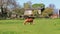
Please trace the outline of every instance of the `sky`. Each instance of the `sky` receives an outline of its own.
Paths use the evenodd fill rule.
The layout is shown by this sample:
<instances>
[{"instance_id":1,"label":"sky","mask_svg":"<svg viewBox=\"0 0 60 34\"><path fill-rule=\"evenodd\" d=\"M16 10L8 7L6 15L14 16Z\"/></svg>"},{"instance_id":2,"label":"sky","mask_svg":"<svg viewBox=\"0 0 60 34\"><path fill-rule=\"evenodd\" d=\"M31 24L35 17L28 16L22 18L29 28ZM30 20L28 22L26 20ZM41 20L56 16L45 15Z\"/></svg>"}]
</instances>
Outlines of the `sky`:
<instances>
[{"instance_id":1,"label":"sky","mask_svg":"<svg viewBox=\"0 0 60 34\"><path fill-rule=\"evenodd\" d=\"M60 9L60 0L18 0L18 2L22 7L23 5L23 4L29 1L33 2L31 3L33 4L37 3L41 3L45 4L46 8L47 6L48 8L49 4L54 4L56 8Z\"/></svg>"}]
</instances>

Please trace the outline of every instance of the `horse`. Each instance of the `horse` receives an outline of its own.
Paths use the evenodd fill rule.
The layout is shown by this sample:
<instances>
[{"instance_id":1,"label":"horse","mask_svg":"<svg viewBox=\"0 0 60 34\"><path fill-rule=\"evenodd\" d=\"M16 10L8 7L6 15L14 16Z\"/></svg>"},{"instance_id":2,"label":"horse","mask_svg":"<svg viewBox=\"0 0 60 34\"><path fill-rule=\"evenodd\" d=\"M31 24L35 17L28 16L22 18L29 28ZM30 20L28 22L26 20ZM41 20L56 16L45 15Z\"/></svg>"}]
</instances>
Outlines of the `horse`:
<instances>
[{"instance_id":1,"label":"horse","mask_svg":"<svg viewBox=\"0 0 60 34\"><path fill-rule=\"evenodd\" d=\"M33 21L34 21L34 17L30 17L28 16L25 20L23 24L24 24L24 25L28 23L33 24L34 24Z\"/></svg>"}]
</instances>

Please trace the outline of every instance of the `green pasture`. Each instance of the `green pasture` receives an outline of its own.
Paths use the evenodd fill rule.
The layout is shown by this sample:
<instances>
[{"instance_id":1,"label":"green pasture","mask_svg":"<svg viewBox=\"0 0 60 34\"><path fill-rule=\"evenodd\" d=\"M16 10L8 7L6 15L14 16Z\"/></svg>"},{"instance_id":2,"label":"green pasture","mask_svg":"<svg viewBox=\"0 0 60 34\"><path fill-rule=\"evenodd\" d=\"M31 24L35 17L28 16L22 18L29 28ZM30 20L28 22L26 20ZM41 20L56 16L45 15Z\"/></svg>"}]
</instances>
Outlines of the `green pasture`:
<instances>
[{"instance_id":1,"label":"green pasture","mask_svg":"<svg viewBox=\"0 0 60 34\"><path fill-rule=\"evenodd\" d=\"M39 19L35 19L34 22L36 24L31 25L29 24L23 25L23 21L25 20L0 20L0 34L60 34L60 19L43 19L37 18Z\"/></svg>"}]
</instances>

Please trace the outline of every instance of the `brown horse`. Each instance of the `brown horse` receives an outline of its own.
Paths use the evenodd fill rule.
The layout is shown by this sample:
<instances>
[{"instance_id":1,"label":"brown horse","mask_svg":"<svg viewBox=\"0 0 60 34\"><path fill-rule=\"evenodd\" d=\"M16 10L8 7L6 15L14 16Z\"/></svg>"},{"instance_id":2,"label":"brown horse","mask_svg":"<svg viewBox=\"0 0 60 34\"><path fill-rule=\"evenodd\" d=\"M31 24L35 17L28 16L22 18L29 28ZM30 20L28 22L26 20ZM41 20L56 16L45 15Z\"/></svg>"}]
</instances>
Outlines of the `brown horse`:
<instances>
[{"instance_id":1,"label":"brown horse","mask_svg":"<svg viewBox=\"0 0 60 34\"><path fill-rule=\"evenodd\" d=\"M28 23L33 24L34 17L27 17L24 22L24 25Z\"/></svg>"}]
</instances>

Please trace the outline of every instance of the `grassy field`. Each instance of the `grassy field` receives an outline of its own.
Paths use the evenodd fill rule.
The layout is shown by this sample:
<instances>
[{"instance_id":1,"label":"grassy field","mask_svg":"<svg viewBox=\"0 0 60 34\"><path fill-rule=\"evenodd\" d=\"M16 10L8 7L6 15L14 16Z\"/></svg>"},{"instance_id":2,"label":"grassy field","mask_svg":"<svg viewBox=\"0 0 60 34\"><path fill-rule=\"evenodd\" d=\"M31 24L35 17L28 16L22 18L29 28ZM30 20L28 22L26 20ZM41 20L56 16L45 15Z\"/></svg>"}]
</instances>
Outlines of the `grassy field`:
<instances>
[{"instance_id":1,"label":"grassy field","mask_svg":"<svg viewBox=\"0 0 60 34\"><path fill-rule=\"evenodd\" d=\"M0 20L0 34L60 34L60 19L35 19L34 22L36 24L32 25L28 24L27 25L23 25L23 21L25 20Z\"/></svg>"}]
</instances>

